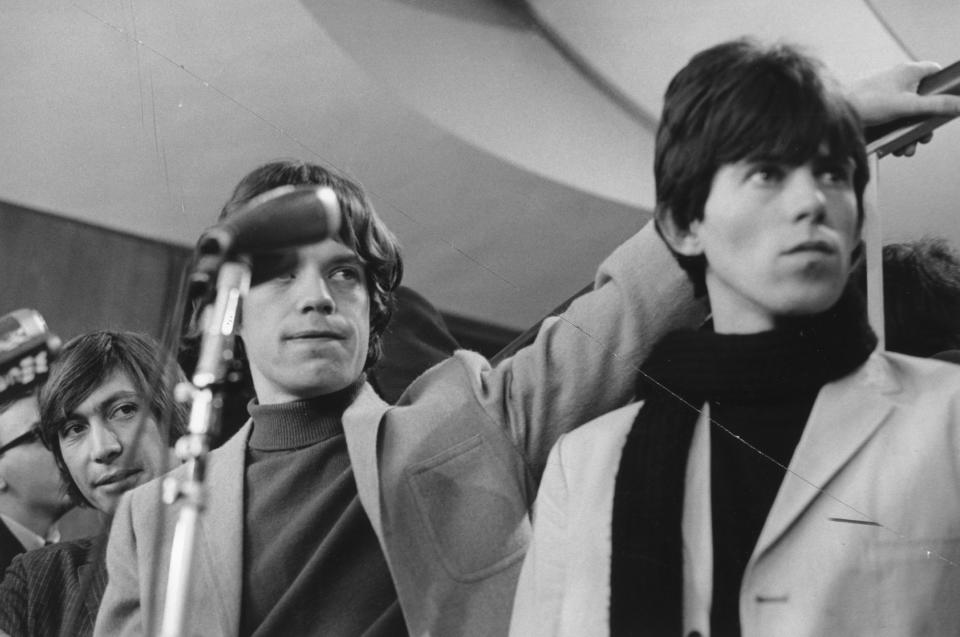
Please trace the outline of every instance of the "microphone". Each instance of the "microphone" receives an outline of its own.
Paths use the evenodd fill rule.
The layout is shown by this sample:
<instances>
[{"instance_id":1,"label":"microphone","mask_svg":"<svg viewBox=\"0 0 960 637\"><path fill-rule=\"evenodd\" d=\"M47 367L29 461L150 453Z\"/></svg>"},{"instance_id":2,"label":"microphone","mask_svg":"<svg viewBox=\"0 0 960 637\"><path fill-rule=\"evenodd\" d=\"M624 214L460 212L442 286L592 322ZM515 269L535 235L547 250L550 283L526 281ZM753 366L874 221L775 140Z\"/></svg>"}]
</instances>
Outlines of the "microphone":
<instances>
[{"instance_id":1,"label":"microphone","mask_svg":"<svg viewBox=\"0 0 960 637\"><path fill-rule=\"evenodd\" d=\"M60 349L61 340L48 330L46 323L41 314L33 309L18 309L0 317L0 399L5 399L7 395L26 388L42 379L49 372L49 365Z\"/></svg>"},{"instance_id":2,"label":"microphone","mask_svg":"<svg viewBox=\"0 0 960 637\"><path fill-rule=\"evenodd\" d=\"M252 254L316 243L336 235L339 231L342 216L337 195L329 186L295 186L287 185L268 191L250 200L236 213L204 232L198 243L198 252L203 255L225 258L243 254Z\"/></svg>"}]
</instances>

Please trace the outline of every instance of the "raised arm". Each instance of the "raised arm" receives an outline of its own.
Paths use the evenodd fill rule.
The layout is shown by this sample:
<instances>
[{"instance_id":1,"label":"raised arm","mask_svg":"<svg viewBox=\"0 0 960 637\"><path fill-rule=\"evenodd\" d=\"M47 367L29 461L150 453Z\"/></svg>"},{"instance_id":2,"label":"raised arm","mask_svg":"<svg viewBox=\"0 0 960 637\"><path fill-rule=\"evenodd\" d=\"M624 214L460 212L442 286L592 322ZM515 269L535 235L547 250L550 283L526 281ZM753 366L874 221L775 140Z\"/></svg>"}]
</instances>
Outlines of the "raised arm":
<instances>
[{"instance_id":1,"label":"raised arm","mask_svg":"<svg viewBox=\"0 0 960 637\"><path fill-rule=\"evenodd\" d=\"M534 343L481 375L480 400L492 418L509 426L515 443L524 455L535 480L539 480L551 446L562 433L629 402L633 398L637 371L653 345L668 331L700 325L706 314L706 305L693 299L692 286L650 224L615 250L599 268L593 291L577 299L562 315L545 320Z\"/></svg>"}]
</instances>

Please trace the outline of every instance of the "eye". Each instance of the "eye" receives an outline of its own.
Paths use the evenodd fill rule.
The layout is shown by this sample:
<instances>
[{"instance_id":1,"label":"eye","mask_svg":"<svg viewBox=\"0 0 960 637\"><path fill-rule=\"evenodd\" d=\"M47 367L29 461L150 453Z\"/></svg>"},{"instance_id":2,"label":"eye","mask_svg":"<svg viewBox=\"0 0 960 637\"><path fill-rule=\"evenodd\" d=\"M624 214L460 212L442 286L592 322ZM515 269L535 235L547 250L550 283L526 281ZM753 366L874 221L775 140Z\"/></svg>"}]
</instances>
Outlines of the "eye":
<instances>
[{"instance_id":1,"label":"eye","mask_svg":"<svg viewBox=\"0 0 960 637\"><path fill-rule=\"evenodd\" d=\"M293 281L297 277L293 271L289 271L278 274L272 278L273 281L280 283Z\"/></svg>"},{"instance_id":2,"label":"eye","mask_svg":"<svg viewBox=\"0 0 960 637\"><path fill-rule=\"evenodd\" d=\"M358 266L340 266L331 271L330 276L332 280L337 281L354 283L363 280L363 272Z\"/></svg>"},{"instance_id":3,"label":"eye","mask_svg":"<svg viewBox=\"0 0 960 637\"><path fill-rule=\"evenodd\" d=\"M109 414L109 420L128 420L137 415L139 411L139 405L134 402L124 402L116 405L112 408Z\"/></svg>"},{"instance_id":4,"label":"eye","mask_svg":"<svg viewBox=\"0 0 960 637\"><path fill-rule=\"evenodd\" d=\"M284 283L294 280L298 263L296 251L278 251L257 255L253 260L251 274L251 287L267 282L278 283Z\"/></svg>"},{"instance_id":5,"label":"eye","mask_svg":"<svg viewBox=\"0 0 960 637\"><path fill-rule=\"evenodd\" d=\"M832 164L824 167L820 172L820 178L824 183L836 185L847 185L852 183L853 173L852 169L848 166L844 164Z\"/></svg>"},{"instance_id":6,"label":"eye","mask_svg":"<svg viewBox=\"0 0 960 637\"><path fill-rule=\"evenodd\" d=\"M74 439L82 435L86 431L88 427L86 422L78 420L72 420L64 423L60 428L58 433L60 440L69 440Z\"/></svg>"},{"instance_id":7,"label":"eye","mask_svg":"<svg viewBox=\"0 0 960 637\"><path fill-rule=\"evenodd\" d=\"M748 179L759 184L770 184L779 182L785 174L785 169L780 165L773 163L758 163L752 167L748 173Z\"/></svg>"}]
</instances>

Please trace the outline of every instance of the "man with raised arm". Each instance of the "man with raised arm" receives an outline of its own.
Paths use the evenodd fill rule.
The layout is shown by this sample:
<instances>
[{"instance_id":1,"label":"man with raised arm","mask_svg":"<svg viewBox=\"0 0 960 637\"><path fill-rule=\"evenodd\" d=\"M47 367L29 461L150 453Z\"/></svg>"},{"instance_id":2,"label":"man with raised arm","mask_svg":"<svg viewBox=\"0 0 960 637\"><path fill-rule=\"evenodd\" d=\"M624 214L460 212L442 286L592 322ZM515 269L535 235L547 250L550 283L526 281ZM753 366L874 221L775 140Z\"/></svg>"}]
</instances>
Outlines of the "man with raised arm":
<instances>
[{"instance_id":1,"label":"man with raised arm","mask_svg":"<svg viewBox=\"0 0 960 637\"><path fill-rule=\"evenodd\" d=\"M699 325L705 313L684 276L650 226L626 242L599 267L594 290L572 304L562 316L546 321L534 343L493 368L476 353L460 351L416 380L393 408L377 398L363 374L375 362L402 268L398 245L356 184L319 166L290 161L264 165L243 178L226 207L227 213L258 195L283 185L328 185L337 195L344 218L339 234L310 245L253 259L251 290L243 302L239 330L258 398L250 405L251 422L210 456L207 478L211 496L199 529L188 626L193 633L208 635L485 635L506 633L517 576L530 534L529 510L550 448L560 434L632 399L634 374L655 341L672 328ZM175 507L161 517L160 483L154 482L125 496L115 518L108 550L109 582L97 621L96 635L129 634L157 631L162 615ZM917 74L897 87L897 94L914 90ZM159 554L153 548L159 531L166 532Z\"/></svg>"},{"instance_id":2,"label":"man with raised arm","mask_svg":"<svg viewBox=\"0 0 960 637\"><path fill-rule=\"evenodd\" d=\"M859 116L815 60L788 46L736 40L697 53L668 85L656 147L657 227L696 288L707 292L712 321L700 329L676 329L658 342L635 378L643 402L623 407L561 437L551 454L536 501L534 534L518 586L511 629L512 635L685 635L761 637L952 635L960 634L960 612L955 601L960 591L960 369L946 363L875 351L877 339L867 322L864 300L849 274L862 251L863 195L869 175Z\"/></svg>"}]
</instances>

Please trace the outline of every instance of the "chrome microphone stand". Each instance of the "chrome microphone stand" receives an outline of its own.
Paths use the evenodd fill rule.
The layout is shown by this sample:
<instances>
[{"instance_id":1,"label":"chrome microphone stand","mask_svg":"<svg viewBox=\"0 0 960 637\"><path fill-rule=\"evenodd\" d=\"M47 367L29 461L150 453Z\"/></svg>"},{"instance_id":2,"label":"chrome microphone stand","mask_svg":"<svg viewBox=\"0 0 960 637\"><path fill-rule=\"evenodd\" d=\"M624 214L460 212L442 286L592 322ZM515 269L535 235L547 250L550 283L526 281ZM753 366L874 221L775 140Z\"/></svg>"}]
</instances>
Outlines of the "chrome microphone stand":
<instances>
[{"instance_id":1,"label":"chrome microphone stand","mask_svg":"<svg viewBox=\"0 0 960 637\"><path fill-rule=\"evenodd\" d=\"M182 501L172 543L161 631L162 637L179 637L183 635L187 617L192 567L199 518L206 505L205 471L211 436L219 431L224 390L234 359L235 329L240 303L250 286L250 268L245 262L229 260L218 264L214 302L203 309L203 330L198 363L191 383L183 383L178 389L178 398L192 400L188 431L176 444L177 456L188 465L185 479L167 477L163 484L163 499L169 505Z\"/></svg>"}]
</instances>

